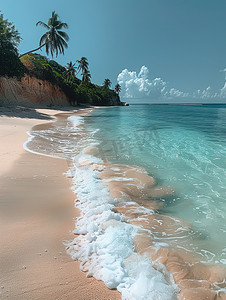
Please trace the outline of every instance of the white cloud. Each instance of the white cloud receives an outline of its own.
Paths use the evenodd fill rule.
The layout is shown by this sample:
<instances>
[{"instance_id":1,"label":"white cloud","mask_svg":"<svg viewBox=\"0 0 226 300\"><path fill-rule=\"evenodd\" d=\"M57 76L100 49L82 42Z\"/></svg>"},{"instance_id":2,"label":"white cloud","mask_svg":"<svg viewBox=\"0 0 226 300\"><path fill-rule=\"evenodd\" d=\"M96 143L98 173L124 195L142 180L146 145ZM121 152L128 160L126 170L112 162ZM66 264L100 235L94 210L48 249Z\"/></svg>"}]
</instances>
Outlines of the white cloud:
<instances>
[{"instance_id":1,"label":"white cloud","mask_svg":"<svg viewBox=\"0 0 226 300\"><path fill-rule=\"evenodd\" d=\"M224 85L220 90L220 94L222 98L226 98L226 81ZM226 67L223 71L225 74L225 81L226 79Z\"/></svg>"},{"instance_id":2,"label":"white cloud","mask_svg":"<svg viewBox=\"0 0 226 300\"><path fill-rule=\"evenodd\" d=\"M149 71L146 66L142 66L139 73L133 71L129 71L125 69L118 75L117 82L121 85L122 89L122 97L129 98L149 98L157 100L170 98L171 97L185 97L187 94L173 88L168 88L167 83L160 78L156 78L152 80L148 79Z\"/></svg>"},{"instance_id":3,"label":"white cloud","mask_svg":"<svg viewBox=\"0 0 226 300\"><path fill-rule=\"evenodd\" d=\"M148 79L149 70L148 69L146 66L142 66L138 75L138 77L145 79Z\"/></svg>"},{"instance_id":4,"label":"white cloud","mask_svg":"<svg viewBox=\"0 0 226 300\"><path fill-rule=\"evenodd\" d=\"M211 87L207 87L206 89L202 90L198 90L191 94L184 92L172 87L169 87L168 83L160 78L156 78L152 80L149 77L149 71L146 66L142 66L138 74L134 71L129 71L125 69L118 75L117 82L121 85L122 91L121 96L125 98L147 98L153 100L193 100L221 100L226 98L226 81L222 88L217 92L212 91ZM224 71L226 75L226 69L222 71Z\"/></svg>"},{"instance_id":5,"label":"white cloud","mask_svg":"<svg viewBox=\"0 0 226 300\"><path fill-rule=\"evenodd\" d=\"M221 88L220 92L221 96L225 98L226 96L226 82L222 88Z\"/></svg>"}]
</instances>

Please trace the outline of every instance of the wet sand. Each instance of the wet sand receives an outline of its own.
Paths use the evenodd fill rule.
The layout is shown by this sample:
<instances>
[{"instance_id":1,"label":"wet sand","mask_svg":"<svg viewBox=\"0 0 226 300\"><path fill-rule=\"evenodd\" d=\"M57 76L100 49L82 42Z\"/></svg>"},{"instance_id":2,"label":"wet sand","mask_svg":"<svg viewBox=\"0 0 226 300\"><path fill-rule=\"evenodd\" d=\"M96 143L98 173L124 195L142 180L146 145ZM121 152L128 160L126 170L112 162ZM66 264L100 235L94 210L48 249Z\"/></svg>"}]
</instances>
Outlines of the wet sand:
<instances>
[{"instance_id":1,"label":"wet sand","mask_svg":"<svg viewBox=\"0 0 226 300\"><path fill-rule=\"evenodd\" d=\"M75 197L70 190L70 180L61 175L68 169L67 160L49 158L24 151L22 145L27 139L25 132L35 124L47 123L47 119L43 120L0 118L0 138L4 143L0 155L4 172L1 172L0 187L0 232L1 236L0 245L0 279L1 295L3 299L121 299L121 295L117 292L108 290L102 282L98 282L92 278L86 278L86 274L79 271L79 263L72 260L66 253L62 241L71 240L75 237L69 231L74 229L73 218L79 215L79 211L73 208L73 201ZM218 300L226 299L224 293L216 293L214 282L225 288L226 271L216 266L206 266L199 263L199 259L180 251L168 248L161 248L157 251L152 245L152 238L146 234L148 229L161 236L164 233L174 236L176 244L176 231L179 237L182 233L178 230L182 224L189 232L191 225L182 220L173 221L171 218L155 213L162 205L154 199L174 192L170 187L157 186L154 178L150 177L142 168L117 165L106 163L101 174L102 179L111 179L107 184L112 196L120 198L122 192L130 198L135 204L117 203L115 210L125 215L126 221L142 228L139 234L134 240L135 248L137 252L148 255L150 259L164 264L173 277L181 290L179 300L207 299ZM130 177L132 181L117 181L117 177ZM152 210L153 214L146 216L144 208ZM47 116L54 113L49 110L44 112ZM90 155L94 151L91 146ZM40 129L47 125L41 125ZM89 166L95 169L95 165ZM66 115L62 115L63 120ZM11 147L6 147L7 143Z\"/></svg>"},{"instance_id":2,"label":"wet sand","mask_svg":"<svg viewBox=\"0 0 226 300\"><path fill-rule=\"evenodd\" d=\"M75 209L73 204L75 196L70 189L70 180L62 175L68 168L66 160L50 158L26 152L23 148L23 144L28 138L26 131L36 124L41 124L51 120L51 116L61 112L53 110L41 110L25 113L21 111L4 113L2 108L0 114L0 136L1 140L0 155L1 160L0 183L0 299L7 299L121 299L121 295L115 291L110 291L103 283L91 278L87 278L85 273L80 271L79 263L74 261L67 255L63 241L72 240L74 236L71 232L74 228L73 218L79 215L79 211Z\"/></svg>"},{"instance_id":3,"label":"wet sand","mask_svg":"<svg viewBox=\"0 0 226 300\"><path fill-rule=\"evenodd\" d=\"M180 300L222 300L226 299L226 293L219 290L226 287L226 269L219 265L215 265L200 263L201 258L194 253L190 253L176 247L179 238L187 233L192 229L192 225L181 219L159 214L154 212L160 208L160 202L154 200L159 197L170 195L174 191L169 187L157 186L154 179L148 175L144 168L114 164L107 162L98 165L93 164L88 161L84 161L83 164L87 164L92 169L99 168L100 172L100 176L106 183L112 196L121 199L115 206L115 211L124 215L126 222L139 227L138 235L134 239L135 251L141 254L149 257L151 261L165 265L167 270L172 274L176 284L180 287L180 292L178 296ZM162 237L166 235L171 236L174 240L175 247L164 247L156 248L153 242L152 237L149 233L149 230L157 236ZM87 154L98 153L97 149L89 147ZM130 179L125 181L116 180L119 178L125 177ZM145 209L151 210L149 213ZM129 198L129 203L126 202Z\"/></svg>"}]
</instances>

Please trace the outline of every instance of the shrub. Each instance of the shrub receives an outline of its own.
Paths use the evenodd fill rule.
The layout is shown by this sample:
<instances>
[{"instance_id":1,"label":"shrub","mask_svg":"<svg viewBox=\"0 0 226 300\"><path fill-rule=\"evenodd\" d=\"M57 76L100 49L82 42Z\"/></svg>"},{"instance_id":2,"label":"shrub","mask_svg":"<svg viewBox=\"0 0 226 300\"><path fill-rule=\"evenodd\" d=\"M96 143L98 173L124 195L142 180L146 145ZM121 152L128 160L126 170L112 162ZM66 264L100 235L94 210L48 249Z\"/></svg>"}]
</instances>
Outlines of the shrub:
<instances>
[{"instance_id":1,"label":"shrub","mask_svg":"<svg viewBox=\"0 0 226 300\"><path fill-rule=\"evenodd\" d=\"M18 56L17 47L21 39L19 34L15 27L12 23L5 19L4 18L2 14L0 14L0 76L7 76L12 77L16 76L16 77L20 78L23 76L26 69L19 59Z\"/></svg>"}]
</instances>

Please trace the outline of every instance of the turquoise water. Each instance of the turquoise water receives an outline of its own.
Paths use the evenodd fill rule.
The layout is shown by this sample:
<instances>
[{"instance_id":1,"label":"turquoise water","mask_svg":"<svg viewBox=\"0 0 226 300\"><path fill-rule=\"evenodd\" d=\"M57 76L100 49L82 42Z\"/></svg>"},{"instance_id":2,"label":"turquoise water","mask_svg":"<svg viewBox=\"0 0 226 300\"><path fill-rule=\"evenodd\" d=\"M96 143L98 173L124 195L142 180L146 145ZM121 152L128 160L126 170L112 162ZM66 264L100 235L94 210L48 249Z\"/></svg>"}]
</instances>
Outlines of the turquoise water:
<instances>
[{"instance_id":1,"label":"turquoise water","mask_svg":"<svg viewBox=\"0 0 226 300\"><path fill-rule=\"evenodd\" d=\"M98 141L101 157L115 163L140 166L145 168L151 176L153 176L159 185L170 186L174 191L173 195L157 199L164 204L158 213L179 217L191 224L192 228L188 238L187 235L179 246L190 251L195 251L201 255L203 262L212 262L226 264L226 162L226 106L222 105L132 105L128 107L117 107L97 109L85 117L86 128L93 133L93 139ZM167 242L170 243L170 238L166 237Z\"/></svg>"},{"instance_id":2,"label":"turquoise water","mask_svg":"<svg viewBox=\"0 0 226 300\"><path fill-rule=\"evenodd\" d=\"M73 113L70 117L59 115L56 121L45 126L35 126L29 133L30 137L23 147L34 153L65 159L69 165L67 175L71 178L72 189L76 195L75 205L81 212L81 216L76 219L75 238L67 243L67 251L73 259L81 261L81 269L88 272L87 274L103 281L108 287L117 289L122 295L123 299L177 299L179 289L175 282L188 279L188 283L195 280L198 287L201 279L208 279L211 284L210 289L214 292L225 292L225 269L213 264L226 265L226 204L226 161L225 157L226 147L225 127L226 123L226 106L212 105L132 105L128 107L111 107ZM199 262L208 263L203 267ZM155 179L149 178L146 172Z\"/></svg>"}]
</instances>

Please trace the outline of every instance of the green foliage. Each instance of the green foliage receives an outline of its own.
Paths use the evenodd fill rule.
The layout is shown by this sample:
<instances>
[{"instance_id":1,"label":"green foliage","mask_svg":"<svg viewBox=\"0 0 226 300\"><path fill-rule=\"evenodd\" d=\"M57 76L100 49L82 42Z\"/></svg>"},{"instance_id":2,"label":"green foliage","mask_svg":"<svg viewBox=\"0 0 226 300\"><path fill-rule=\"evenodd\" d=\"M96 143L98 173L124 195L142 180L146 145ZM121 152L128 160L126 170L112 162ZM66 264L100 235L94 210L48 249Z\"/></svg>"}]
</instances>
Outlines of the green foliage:
<instances>
[{"instance_id":1,"label":"green foliage","mask_svg":"<svg viewBox=\"0 0 226 300\"><path fill-rule=\"evenodd\" d=\"M50 66L54 68L56 71L61 73L65 71L65 68L59 64L55 61L53 60L49 60L49 62Z\"/></svg>"},{"instance_id":2,"label":"green foliage","mask_svg":"<svg viewBox=\"0 0 226 300\"><path fill-rule=\"evenodd\" d=\"M2 13L0 16L0 76L7 76L11 77L15 76L19 78L22 77L25 71L25 67L23 65L20 61L18 57L17 47L21 39L19 34L14 25L3 17Z\"/></svg>"},{"instance_id":3,"label":"green foliage","mask_svg":"<svg viewBox=\"0 0 226 300\"><path fill-rule=\"evenodd\" d=\"M66 68L65 75L66 73L67 81L68 83L72 83L73 82L75 78L76 68L72 61L71 60L68 64L67 62Z\"/></svg>"},{"instance_id":4,"label":"green foliage","mask_svg":"<svg viewBox=\"0 0 226 300\"><path fill-rule=\"evenodd\" d=\"M26 69L20 61L18 57L12 49L11 51L8 47L8 49L0 49L0 76L17 77L19 80L24 74Z\"/></svg>"},{"instance_id":5,"label":"green foliage","mask_svg":"<svg viewBox=\"0 0 226 300\"><path fill-rule=\"evenodd\" d=\"M21 40L21 39L20 35L13 24L6 19L4 19L3 14L0 14L0 48L7 46L8 41L12 46L14 49L16 53L17 51L16 49L19 44Z\"/></svg>"},{"instance_id":6,"label":"green foliage","mask_svg":"<svg viewBox=\"0 0 226 300\"><path fill-rule=\"evenodd\" d=\"M21 58L22 63L25 65L27 69L26 73L31 76L34 76L42 80L46 80L54 84L58 85L69 98L72 106L76 103L80 104L84 103L88 103L92 105L104 106L105 105L116 105L116 101L119 106L120 104L120 100L116 93L112 90L99 86L93 84L87 80L82 81L74 76L75 77L70 77L70 81L68 78L67 69L56 62L38 54L34 54L30 53Z\"/></svg>"},{"instance_id":7,"label":"green foliage","mask_svg":"<svg viewBox=\"0 0 226 300\"><path fill-rule=\"evenodd\" d=\"M69 40L68 34L61 30L64 28L68 28L68 27L67 23L64 23L60 21L58 14L54 11L53 10L52 15L50 19L49 17L48 24L43 23L45 22L40 21L36 23L36 26L40 25L49 30L41 37L39 45L41 45L39 46L45 45L47 55L49 55L49 51L51 53L52 57L55 52L57 58L59 52L60 53L64 54L64 48L68 48L67 40L68 42Z\"/></svg>"},{"instance_id":8,"label":"green foliage","mask_svg":"<svg viewBox=\"0 0 226 300\"><path fill-rule=\"evenodd\" d=\"M47 55L51 54L53 58L54 52L56 56L57 57L59 53L64 55L64 49L69 47L68 46L67 42L69 41L69 37L66 32L62 31L63 28L68 28L68 27L67 23L64 23L60 21L58 14L57 15L55 11L53 11L51 16L48 21L48 24L45 23L41 21L36 22L36 26L40 25L41 26L48 30L41 38L39 43L39 47L23 54L19 57L22 57L26 55L39 50L45 46L45 48Z\"/></svg>"},{"instance_id":9,"label":"green foliage","mask_svg":"<svg viewBox=\"0 0 226 300\"><path fill-rule=\"evenodd\" d=\"M82 73L87 72L89 69L89 65L88 61L86 57L81 57L81 59L76 61L78 64L78 68L77 75L80 71L81 69Z\"/></svg>"},{"instance_id":10,"label":"green foliage","mask_svg":"<svg viewBox=\"0 0 226 300\"><path fill-rule=\"evenodd\" d=\"M105 79L103 84L106 89L109 89L112 83L111 83L110 79L107 78Z\"/></svg>"},{"instance_id":11,"label":"green foliage","mask_svg":"<svg viewBox=\"0 0 226 300\"><path fill-rule=\"evenodd\" d=\"M121 91L121 87L119 83L118 82L115 86L115 89L114 89L117 94L118 94L118 96Z\"/></svg>"},{"instance_id":12,"label":"green foliage","mask_svg":"<svg viewBox=\"0 0 226 300\"><path fill-rule=\"evenodd\" d=\"M17 47L21 41L21 37L13 24L4 18L2 14L0 14L0 76L5 76L21 78L26 73L31 76L34 76L42 80L46 80L59 86L68 97L72 105L76 103L89 103L93 105L112 105L121 104L119 97L115 91L109 89L111 82L109 79L105 79L104 86L102 87L95 85L91 83L91 75L88 67L89 65L87 58L83 57L75 62L79 63L77 68L71 61L65 68L53 60L50 60L43 56L36 54L32 54L31 51L18 58L18 54ZM68 28L67 24L60 21L58 16L54 11L47 24L40 21L35 25L41 25L49 30L42 36L40 42L40 48L45 45L47 53L55 54L64 53L64 48L67 48L68 35L61 29ZM75 76L82 70L82 81Z\"/></svg>"},{"instance_id":13,"label":"green foliage","mask_svg":"<svg viewBox=\"0 0 226 300\"><path fill-rule=\"evenodd\" d=\"M91 82L91 74L89 70L85 70L82 74L82 82L85 83L86 82L87 83Z\"/></svg>"},{"instance_id":14,"label":"green foliage","mask_svg":"<svg viewBox=\"0 0 226 300\"><path fill-rule=\"evenodd\" d=\"M46 57L36 54L30 54L25 56L20 60L26 65L27 65L27 61L30 61L34 67L29 69L29 74L43 80L47 80L55 84L59 84L62 79L61 76L61 72L65 70L65 68L61 69L59 65L55 62L51 61L50 63Z\"/></svg>"},{"instance_id":15,"label":"green foliage","mask_svg":"<svg viewBox=\"0 0 226 300\"><path fill-rule=\"evenodd\" d=\"M71 101L72 106L75 102L80 103L88 103L94 105L102 106L107 105L116 105L116 101L119 106L120 102L118 95L114 91L104 87L98 86L93 84L88 80L84 80L82 81L74 76L74 72L69 79L67 71L73 71L73 64L71 63L67 64L67 68L63 67L54 61L50 60L45 57L38 54L29 54L20 59L26 66L30 65L29 70L29 74L43 80L47 80L54 84L58 85L65 93ZM86 74L90 74L88 70Z\"/></svg>"}]
</instances>

